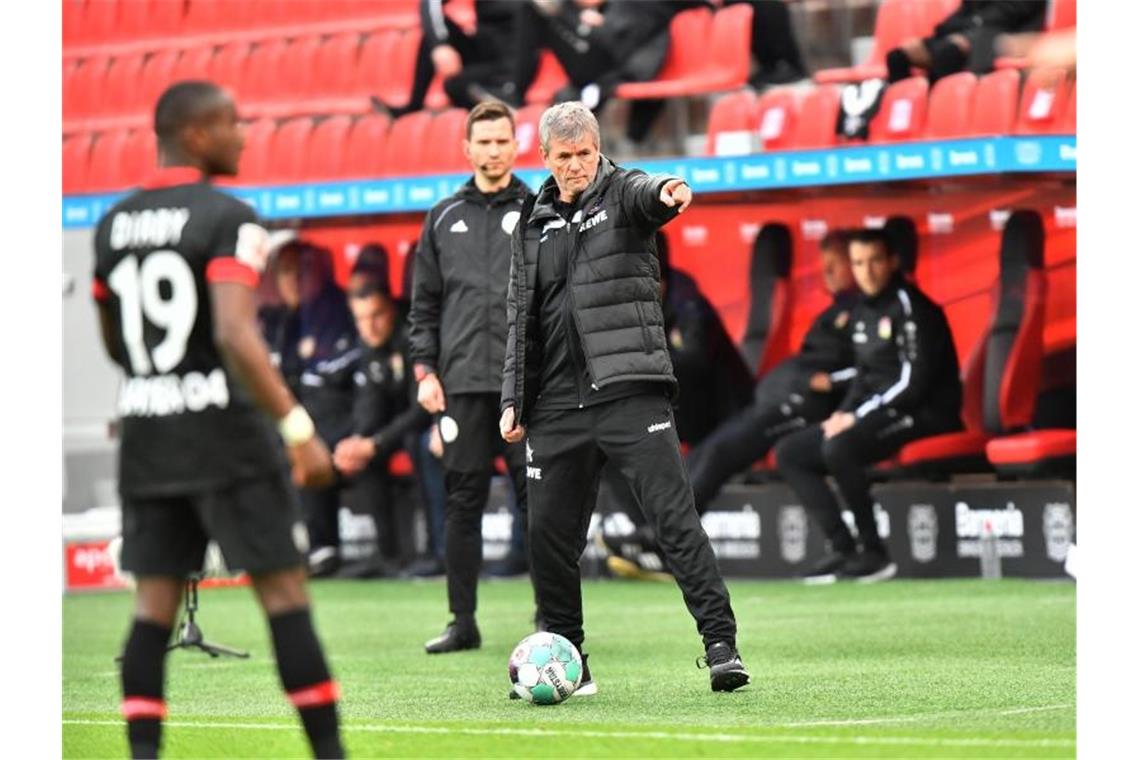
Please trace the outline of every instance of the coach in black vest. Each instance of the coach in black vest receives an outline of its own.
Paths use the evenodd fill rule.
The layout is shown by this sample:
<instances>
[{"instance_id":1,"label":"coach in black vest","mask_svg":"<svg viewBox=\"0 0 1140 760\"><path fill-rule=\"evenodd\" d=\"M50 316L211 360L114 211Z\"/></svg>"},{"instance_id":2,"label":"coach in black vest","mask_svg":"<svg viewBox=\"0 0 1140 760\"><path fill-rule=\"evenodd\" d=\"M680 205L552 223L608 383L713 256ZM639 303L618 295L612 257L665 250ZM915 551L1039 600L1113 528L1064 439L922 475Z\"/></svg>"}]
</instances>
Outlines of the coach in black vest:
<instances>
[{"instance_id":1,"label":"coach in black vest","mask_svg":"<svg viewBox=\"0 0 1140 760\"><path fill-rule=\"evenodd\" d=\"M549 631L565 636L580 649L584 639L579 568L603 463L610 460L628 481L657 533L666 559L703 637L713 690L733 690L749 680L736 651L736 626L727 591L698 516L682 459L670 399L677 388L664 334L654 233L691 203L692 190L679 178L620 168L601 154L598 122L580 102L566 102L546 110L539 123L539 139L544 162L551 173L512 236L512 266L507 302L508 333L503 378L500 431L508 443L526 438L527 474L532 570L540 614ZM588 666L584 669L582 694L597 691Z\"/></svg>"}]
</instances>

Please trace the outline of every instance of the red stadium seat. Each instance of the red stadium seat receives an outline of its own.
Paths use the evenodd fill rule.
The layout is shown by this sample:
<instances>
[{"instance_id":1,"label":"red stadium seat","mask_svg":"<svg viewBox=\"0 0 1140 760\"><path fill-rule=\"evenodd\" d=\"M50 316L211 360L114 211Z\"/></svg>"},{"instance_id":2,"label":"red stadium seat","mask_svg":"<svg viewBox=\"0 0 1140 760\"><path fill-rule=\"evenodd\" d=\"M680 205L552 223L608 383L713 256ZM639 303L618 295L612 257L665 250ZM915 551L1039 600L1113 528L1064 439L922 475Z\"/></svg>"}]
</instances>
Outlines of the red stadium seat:
<instances>
[{"instance_id":1,"label":"red stadium seat","mask_svg":"<svg viewBox=\"0 0 1140 760\"><path fill-rule=\"evenodd\" d=\"M912 77L889 85L884 95L878 112L869 124L869 142L876 143L911 140L921 137L925 133L929 84L926 77Z\"/></svg>"},{"instance_id":2,"label":"red stadium seat","mask_svg":"<svg viewBox=\"0 0 1140 760\"><path fill-rule=\"evenodd\" d=\"M553 53L547 50L541 53L537 72L533 81L526 93L526 103L534 105L549 105L553 100L554 94L568 83L569 79L562 66Z\"/></svg>"},{"instance_id":3,"label":"red stadium seat","mask_svg":"<svg viewBox=\"0 0 1140 760\"><path fill-rule=\"evenodd\" d=\"M342 97L351 94L356 74L357 59L360 52L360 35L354 31L329 38L321 46L316 56L312 82L312 94L318 97L327 98Z\"/></svg>"},{"instance_id":4,"label":"red stadium seat","mask_svg":"<svg viewBox=\"0 0 1140 760\"><path fill-rule=\"evenodd\" d=\"M465 129L467 114L466 109L452 108L437 114L433 119L427 132L425 142L432 149L423 151L419 171L429 173L452 173L469 171L470 165L462 151L462 142L465 137Z\"/></svg>"},{"instance_id":5,"label":"red stadium seat","mask_svg":"<svg viewBox=\"0 0 1140 760\"><path fill-rule=\"evenodd\" d=\"M1064 132L1064 117L1068 96L1068 84L1064 70L1040 69L1031 72L1023 88L1018 113L1018 118L1015 130L1015 134L1051 134Z\"/></svg>"},{"instance_id":6,"label":"red stadium seat","mask_svg":"<svg viewBox=\"0 0 1140 760\"><path fill-rule=\"evenodd\" d=\"M1076 80L1073 81L1061 126L1064 133L1076 135L1077 130L1077 91Z\"/></svg>"},{"instance_id":7,"label":"red stadium seat","mask_svg":"<svg viewBox=\"0 0 1140 760\"><path fill-rule=\"evenodd\" d=\"M85 37L86 31L84 25L85 0L64 0L62 8L62 35L64 50L81 43Z\"/></svg>"},{"instance_id":8,"label":"red stadium seat","mask_svg":"<svg viewBox=\"0 0 1140 760\"><path fill-rule=\"evenodd\" d=\"M969 132L976 136L1005 135L1012 134L1017 115L1018 93L1020 82L1020 76L1017 71L1005 70L991 73L981 78L976 89L974 107Z\"/></svg>"},{"instance_id":9,"label":"red stadium seat","mask_svg":"<svg viewBox=\"0 0 1140 760\"><path fill-rule=\"evenodd\" d=\"M373 114L357 119L351 127L346 145L341 174L346 177L377 178L384 174L385 162L387 136L390 128L390 119L384 114Z\"/></svg>"},{"instance_id":10,"label":"red stadium seat","mask_svg":"<svg viewBox=\"0 0 1140 760\"><path fill-rule=\"evenodd\" d=\"M876 17L873 47L866 62L858 66L820 70L813 76L817 83L857 82L872 78L884 78L887 72L885 62L887 53L907 38L920 35L925 28L927 19L923 14L923 4L910 0L881 0Z\"/></svg>"},{"instance_id":11,"label":"red stadium seat","mask_svg":"<svg viewBox=\"0 0 1140 760\"><path fill-rule=\"evenodd\" d=\"M755 93L749 89L722 96L714 105L710 111L705 150L705 155L738 155L752 152L751 143L758 121L758 105Z\"/></svg>"},{"instance_id":12,"label":"red stadium seat","mask_svg":"<svg viewBox=\"0 0 1140 760\"><path fill-rule=\"evenodd\" d=\"M409 98L414 70L416 51L419 40L419 32L406 34L396 31L386 31L371 35L363 45L357 66L355 91L362 96L375 96L388 105L398 107L405 105Z\"/></svg>"},{"instance_id":13,"label":"red stadium seat","mask_svg":"<svg viewBox=\"0 0 1140 760\"><path fill-rule=\"evenodd\" d=\"M69 137L63 141L62 180L62 189L64 194L70 194L84 192L87 188L88 168L93 140L93 135L89 133L80 133Z\"/></svg>"},{"instance_id":14,"label":"red stadium seat","mask_svg":"<svg viewBox=\"0 0 1140 760\"><path fill-rule=\"evenodd\" d=\"M971 72L961 72L940 79L931 89L927 116L926 137L933 139L957 138L969 136L978 78Z\"/></svg>"},{"instance_id":15,"label":"red stadium seat","mask_svg":"<svg viewBox=\"0 0 1140 760\"><path fill-rule=\"evenodd\" d=\"M100 99L98 112L102 114L122 114L132 109L135 104L138 93L141 72L144 60L142 54L130 54L115 58L111 61L104 79L102 95Z\"/></svg>"},{"instance_id":16,"label":"red stadium seat","mask_svg":"<svg viewBox=\"0 0 1140 760\"><path fill-rule=\"evenodd\" d=\"M109 59L102 57L82 59L70 79L70 92L65 91L64 112L67 118L88 117L97 111L103 94L103 84L109 65Z\"/></svg>"},{"instance_id":17,"label":"red stadium seat","mask_svg":"<svg viewBox=\"0 0 1140 760\"><path fill-rule=\"evenodd\" d=\"M789 89L774 89L767 92L759 99L757 121L761 146L765 151L786 149L792 147L799 110L799 100L795 92Z\"/></svg>"},{"instance_id":18,"label":"red stadium seat","mask_svg":"<svg viewBox=\"0 0 1140 760\"><path fill-rule=\"evenodd\" d=\"M313 129L308 145L304 174L305 180L315 180L334 179L343 176L346 152L349 134L352 127L352 120L346 116L336 116L324 120Z\"/></svg>"},{"instance_id":19,"label":"red stadium seat","mask_svg":"<svg viewBox=\"0 0 1140 760\"><path fill-rule=\"evenodd\" d=\"M292 40L282 53L278 75L279 83L271 90L270 97L276 99L291 100L314 96L316 86L314 78L321 42L318 36L308 36Z\"/></svg>"},{"instance_id":20,"label":"red stadium seat","mask_svg":"<svg viewBox=\"0 0 1140 760\"><path fill-rule=\"evenodd\" d=\"M313 127L312 119L304 117L289 120L278 127L271 142L269 153L269 163L266 176L270 182L281 183L296 183L304 180L308 157L308 145Z\"/></svg>"},{"instance_id":21,"label":"red stadium seat","mask_svg":"<svg viewBox=\"0 0 1140 760\"><path fill-rule=\"evenodd\" d=\"M957 10L962 0L922 0L922 13L920 21L921 28L918 35L923 37L932 33L936 25L940 23Z\"/></svg>"},{"instance_id":22,"label":"red stadium seat","mask_svg":"<svg viewBox=\"0 0 1140 760\"><path fill-rule=\"evenodd\" d=\"M707 8L695 8L678 13L671 22L669 48L661 70L654 80L646 82L631 82L619 85L616 90L616 95L621 98L629 99L678 97L688 94L689 80L706 68L712 60L709 45L712 15Z\"/></svg>"},{"instance_id":23,"label":"red stadium seat","mask_svg":"<svg viewBox=\"0 0 1140 760\"><path fill-rule=\"evenodd\" d=\"M173 72L172 81L203 80L210 80L214 56L214 47L201 47L183 50L177 61ZM229 86L220 81L214 80L223 86Z\"/></svg>"},{"instance_id":24,"label":"red stadium seat","mask_svg":"<svg viewBox=\"0 0 1140 760\"><path fill-rule=\"evenodd\" d=\"M121 3L117 0L88 0L85 5L82 23L84 42L90 44L100 44L118 39L117 26Z\"/></svg>"},{"instance_id":25,"label":"red stadium seat","mask_svg":"<svg viewBox=\"0 0 1140 760\"><path fill-rule=\"evenodd\" d=\"M710 67L696 78L695 84L701 92L715 92L743 86L748 82L751 63L751 34L753 9L745 3L717 9L711 24L709 44L711 48Z\"/></svg>"},{"instance_id":26,"label":"red stadium seat","mask_svg":"<svg viewBox=\"0 0 1140 760\"><path fill-rule=\"evenodd\" d=\"M94 191L110 191L123 189L125 181L123 174L123 157L130 134L125 130L116 130L99 135L92 149L88 170L87 189Z\"/></svg>"},{"instance_id":27,"label":"red stadium seat","mask_svg":"<svg viewBox=\"0 0 1140 760\"><path fill-rule=\"evenodd\" d=\"M1012 213L1002 234L999 279L995 286L991 309L991 324L980 337L963 368L963 431L921 439L903 447L898 454L898 463L909 470L946 473L983 467L986 443L993 436L1025 428L1032 422L1040 385L1047 284L1044 268L1044 228L1040 215L1034 211L1023 210Z\"/></svg>"},{"instance_id":28,"label":"red stadium seat","mask_svg":"<svg viewBox=\"0 0 1140 760\"><path fill-rule=\"evenodd\" d=\"M836 145L838 141L836 127L840 104L840 91L837 85L820 85L810 92L801 103L793 141L794 146L801 149L824 148Z\"/></svg>"},{"instance_id":29,"label":"red stadium seat","mask_svg":"<svg viewBox=\"0 0 1140 760\"><path fill-rule=\"evenodd\" d=\"M1055 474L1071 477L1075 472L1076 461L1077 431L1072 429L1047 429L994 439L986 445L986 457L1002 475L1041 476Z\"/></svg>"},{"instance_id":30,"label":"red stadium seat","mask_svg":"<svg viewBox=\"0 0 1140 760\"><path fill-rule=\"evenodd\" d=\"M790 353L790 331L792 319L792 285L790 278L793 255L792 233L786 225L777 223L763 225L754 241L750 269L750 305L741 350L746 365L756 377L760 377Z\"/></svg>"},{"instance_id":31,"label":"red stadium seat","mask_svg":"<svg viewBox=\"0 0 1140 760\"><path fill-rule=\"evenodd\" d=\"M209 72L209 79L219 85L228 89L236 95L240 101L246 99L248 63L251 56L249 44L244 42L233 42L219 49L213 56Z\"/></svg>"},{"instance_id":32,"label":"red stadium seat","mask_svg":"<svg viewBox=\"0 0 1140 760\"><path fill-rule=\"evenodd\" d=\"M1051 0L1045 28L1050 31L1073 28L1077 26L1077 17L1076 0Z\"/></svg>"},{"instance_id":33,"label":"red stadium seat","mask_svg":"<svg viewBox=\"0 0 1140 760\"><path fill-rule=\"evenodd\" d=\"M154 171L157 165L157 153L156 138L152 128L144 127L131 132L123 153L121 178L125 186L132 187L140 187Z\"/></svg>"},{"instance_id":34,"label":"red stadium seat","mask_svg":"<svg viewBox=\"0 0 1140 760\"><path fill-rule=\"evenodd\" d=\"M219 30L225 26L223 4L223 0L188 0L186 11L183 21L183 28L186 33L199 34Z\"/></svg>"},{"instance_id":35,"label":"red stadium seat","mask_svg":"<svg viewBox=\"0 0 1140 760\"><path fill-rule=\"evenodd\" d=\"M132 106L132 110L141 111L148 113L152 112L157 100L165 89L175 82L175 72L179 59L178 52L174 50L164 50L151 55L144 64L138 80L138 84Z\"/></svg>"},{"instance_id":36,"label":"red stadium seat","mask_svg":"<svg viewBox=\"0 0 1140 760\"><path fill-rule=\"evenodd\" d=\"M540 104L523 107L515 114L516 138L518 149L516 160L516 165L521 168L535 168L543 166L538 128L539 120L546 107Z\"/></svg>"},{"instance_id":37,"label":"red stadium seat","mask_svg":"<svg viewBox=\"0 0 1140 760\"><path fill-rule=\"evenodd\" d=\"M269 169L269 153L272 140L276 127L274 121L267 119L261 119L246 128L245 137L245 146L240 160L239 171L236 182L243 185L258 184L264 181Z\"/></svg>"},{"instance_id":38,"label":"red stadium seat","mask_svg":"<svg viewBox=\"0 0 1140 760\"><path fill-rule=\"evenodd\" d=\"M185 3L178 0L151 0L151 11L148 23L148 34L152 37L165 37L178 35L182 32L185 16Z\"/></svg>"},{"instance_id":39,"label":"red stadium seat","mask_svg":"<svg viewBox=\"0 0 1140 760\"><path fill-rule=\"evenodd\" d=\"M413 175L422 173L423 157L426 150L434 150L439 146L427 145L426 139L432 118L430 112L420 111L402 116L393 123L387 137L384 162L386 175L399 176Z\"/></svg>"},{"instance_id":40,"label":"red stadium seat","mask_svg":"<svg viewBox=\"0 0 1140 760\"><path fill-rule=\"evenodd\" d=\"M288 65L285 56L289 46L283 39L273 39L261 43L250 53L243 80L238 89L242 100L252 102L260 102L272 100L277 96L286 97L290 94L285 89L295 84L285 80L281 71Z\"/></svg>"}]
</instances>

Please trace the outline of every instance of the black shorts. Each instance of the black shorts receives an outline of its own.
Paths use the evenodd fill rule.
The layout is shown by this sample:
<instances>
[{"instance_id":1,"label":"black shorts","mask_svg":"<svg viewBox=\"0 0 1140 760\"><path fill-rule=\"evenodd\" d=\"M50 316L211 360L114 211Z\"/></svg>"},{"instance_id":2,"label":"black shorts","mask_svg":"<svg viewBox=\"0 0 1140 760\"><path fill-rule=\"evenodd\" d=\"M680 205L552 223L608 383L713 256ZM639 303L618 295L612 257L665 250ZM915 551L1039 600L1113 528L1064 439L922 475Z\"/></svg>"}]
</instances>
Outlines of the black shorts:
<instances>
[{"instance_id":1,"label":"black shorts","mask_svg":"<svg viewBox=\"0 0 1140 760\"><path fill-rule=\"evenodd\" d=\"M184 577L202 570L206 549L210 540L216 541L229 571L244 570L254 575L303 566L302 552L307 550L308 539L301 518L297 494L282 472L238 482L217 489L176 496L148 497L123 497L121 568L138 576L161 576Z\"/></svg>"},{"instance_id":2,"label":"black shorts","mask_svg":"<svg viewBox=\"0 0 1140 760\"><path fill-rule=\"evenodd\" d=\"M506 460L523 455L523 443L508 444L502 439L499 429L499 396L495 394L456 394L447 397L447 408L437 419L443 444L442 464L445 470L452 472L475 473L493 470L495 456L503 455Z\"/></svg>"}]
</instances>

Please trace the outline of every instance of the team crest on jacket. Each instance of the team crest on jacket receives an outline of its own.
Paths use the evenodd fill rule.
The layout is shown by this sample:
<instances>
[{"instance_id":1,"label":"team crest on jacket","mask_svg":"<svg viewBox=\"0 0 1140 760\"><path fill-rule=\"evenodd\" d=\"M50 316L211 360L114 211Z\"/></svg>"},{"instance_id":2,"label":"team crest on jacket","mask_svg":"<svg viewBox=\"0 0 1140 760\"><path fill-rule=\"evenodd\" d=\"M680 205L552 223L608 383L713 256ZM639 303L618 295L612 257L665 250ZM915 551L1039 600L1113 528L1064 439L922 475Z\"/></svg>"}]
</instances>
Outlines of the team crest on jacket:
<instances>
[{"instance_id":1,"label":"team crest on jacket","mask_svg":"<svg viewBox=\"0 0 1140 760\"><path fill-rule=\"evenodd\" d=\"M838 314L834 322L834 327L841 330L845 328L849 320L850 315L848 311L844 310Z\"/></svg>"},{"instance_id":2,"label":"team crest on jacket","mask_svg":"<svg viewBox=\"0 0 1140 760\"><path fill-rule=\"evenodd\" d=\"M305 338L301 339L298 345L298 353L301 358L308 359L314 355L316 348L316 340L314 336L306 336Z\"/></svg>"},{"instance_id":3,"label":"team crest on jacket","mask_svg":"<svg viewBox=\"0 0 1140 760\"><path fill-rule=\"evenodd\" d=\"M501 226L504 232L509 235L513 233L518 223L521 213L515 209L504 214L501 222Z\"/></svg>"},{"instance_id":4,"label":"team crest on jacket","mask_svg":"<svg viewBox=\"0 0 1140 760\"><path fill-rule=\"evenodd\" d=\"M886 340L890 339L892 332L892 327L890 318L884 315L880 320L878 326L878 334L881 339Z\"/></svg>"},{"instance_id":5,"label":"team crest on jacket","mask_svg":"<svg viewBox=\"0 0 1140 760\"><path fill-rule=\"evenodd\" d=\"M389 363L392 373L396 382L402 382L404 377L405 367L403 356L397 352L391 356Z\"/></svg>"}]
</instances>

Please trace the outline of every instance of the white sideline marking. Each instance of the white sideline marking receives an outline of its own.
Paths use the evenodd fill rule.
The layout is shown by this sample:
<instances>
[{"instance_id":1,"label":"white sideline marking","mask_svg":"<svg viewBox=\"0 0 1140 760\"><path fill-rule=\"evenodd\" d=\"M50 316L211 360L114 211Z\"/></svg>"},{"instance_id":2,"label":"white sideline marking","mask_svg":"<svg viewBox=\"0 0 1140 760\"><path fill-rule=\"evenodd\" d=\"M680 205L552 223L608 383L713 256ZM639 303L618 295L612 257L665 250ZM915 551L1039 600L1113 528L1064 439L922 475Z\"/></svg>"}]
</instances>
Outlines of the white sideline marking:
<instances>
[{"instance_id":1,"label":"white sideline marking","mask_svg":"<svg viewBox=\"0 0 1140 760\"><path fill-rule=\"evenodd\" d=\"M967 710L935 713L918 714L903 716L861 719L838 719L796 722L783 724L772 724L773 728L789 728L821 726L868 725L891 723L913 722L966 715L989 715L993 716L1010 715L1059 710L1074 707L1073 703L994 710L990 709Z\"/></svg>"},{"instance_id":2,"label":"white sideline marking","mask_svg":"<svg viewBox=\"0 0 1140 760\"><path fill-rule=\"evenodd\" d=\"M420 725L373 725L348 723L341 726L342 730L383 733L434 734L442 735L453 734L491 736L519 736L674 740L700 742L789 744L831 744L967 747L1071 747L1076 743L1069 739L936 738L889 736L850 736L844 737L797 735L757 735L712 733L675 733L660 731L627 731L559 730L516 728L456 728ZM166 727L256 730L277 730L300 731L299 724L218 722L188 722L164 721ZM122 726L122 721L74 719L63 719L63 725L77 725Z\"/></svg>"}]
</instances>

